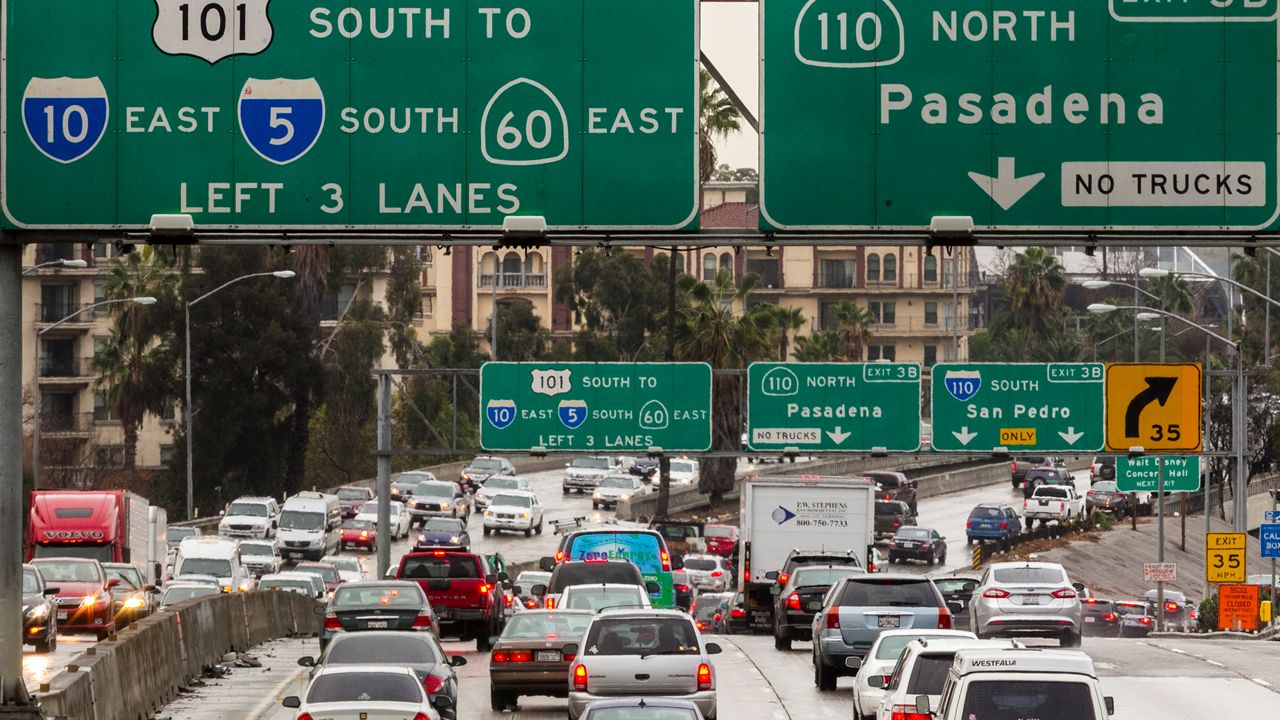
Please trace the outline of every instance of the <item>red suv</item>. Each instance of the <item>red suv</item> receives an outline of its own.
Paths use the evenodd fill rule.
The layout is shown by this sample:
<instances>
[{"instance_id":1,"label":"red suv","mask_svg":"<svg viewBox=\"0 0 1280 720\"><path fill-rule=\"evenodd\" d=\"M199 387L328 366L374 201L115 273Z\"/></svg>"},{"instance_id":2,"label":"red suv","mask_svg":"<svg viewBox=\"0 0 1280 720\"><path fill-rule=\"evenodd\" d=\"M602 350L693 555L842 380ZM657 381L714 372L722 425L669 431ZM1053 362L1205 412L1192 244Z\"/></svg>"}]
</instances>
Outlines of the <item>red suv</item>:
<instances>
[{"instance_id":1,"label":"red suv","mask_svg":"<svg viewBox=\"0 0 1280 720\"><path fill-rule=\"evenodd\" d=\"M87 632L95 634L100 641L116 630L114 619L114 599L110 589L120 584L118 579L108 579L107 574L97 560L80 558L41 558L31 562L39 571L49 585L59 588L55 598L56 620L59 633Z\"/></svg>"},{"instance_id":2,"label":"red suv","mask_svg":"<svg viewBox=\"0 0 1280 720\"><path fill-rule=\"evenodd\" d=\"M464 640L475 639L478 651L491 650L491 639L501 632L503 621L501 582L507 581L506 573L487 575L487 566L480 556L472 553L444 550L405 553L394 576L398 579L417 582L423 589L438 619L442 634L457 636Z\"/></svg>"},{"instance_id":3,"label":"red suv","mask_svg":"<svg viewBox=\"0 0 1280 720\"><path fill-rule=\"evenodd\" d=\"M726 558L730 558L736 555L739 539L739 528L731 525L706 525L704 531L704 537L706 548L706 552Z\"/></svg>"}]
</instances>

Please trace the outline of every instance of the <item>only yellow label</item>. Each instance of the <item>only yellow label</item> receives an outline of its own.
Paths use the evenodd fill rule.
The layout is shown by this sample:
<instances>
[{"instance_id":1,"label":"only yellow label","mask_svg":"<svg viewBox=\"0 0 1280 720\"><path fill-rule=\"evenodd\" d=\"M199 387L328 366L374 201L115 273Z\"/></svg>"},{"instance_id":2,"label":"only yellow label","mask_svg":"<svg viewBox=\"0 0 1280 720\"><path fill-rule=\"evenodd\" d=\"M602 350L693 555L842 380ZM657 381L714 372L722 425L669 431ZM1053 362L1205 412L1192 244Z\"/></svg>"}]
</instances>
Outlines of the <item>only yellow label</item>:
<instances>
[{"instance_id":1,"label":"only yellow label","mask_svg":"<svg viewBox=\"0 0 1280 720\"><path fill-rule=\"evenodd\" d=\"M1036 444L1036 428L1001 428L1000 433L1000 442L1002 446L1030 446Z\"/></svg>"}]
</instances>

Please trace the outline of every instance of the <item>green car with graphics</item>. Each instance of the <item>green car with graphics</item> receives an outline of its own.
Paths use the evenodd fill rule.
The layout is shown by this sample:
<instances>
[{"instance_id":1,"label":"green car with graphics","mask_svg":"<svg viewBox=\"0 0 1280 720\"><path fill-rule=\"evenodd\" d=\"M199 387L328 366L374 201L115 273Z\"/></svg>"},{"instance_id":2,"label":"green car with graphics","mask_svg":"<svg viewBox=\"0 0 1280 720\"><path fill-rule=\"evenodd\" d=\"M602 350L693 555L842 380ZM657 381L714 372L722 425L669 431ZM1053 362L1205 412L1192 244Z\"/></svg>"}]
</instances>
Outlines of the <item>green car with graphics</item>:
<instances>
[{"instance_id":1,"label":"green car with graphics","mask_svg":"<svg viewBox=\"0 0 1280 720\"><path fill-rule=\"evenodd\" d=\"M661 535L653 530L638 529L596 529L576 531L563 540L555 558L556 563L567 561L609 561L626 560L636 565L646 583L653 582L659 587L658 591L649 593L654 608L675 608L675 598L671 559L665 541Z\"/></svg>"}]
</instances>

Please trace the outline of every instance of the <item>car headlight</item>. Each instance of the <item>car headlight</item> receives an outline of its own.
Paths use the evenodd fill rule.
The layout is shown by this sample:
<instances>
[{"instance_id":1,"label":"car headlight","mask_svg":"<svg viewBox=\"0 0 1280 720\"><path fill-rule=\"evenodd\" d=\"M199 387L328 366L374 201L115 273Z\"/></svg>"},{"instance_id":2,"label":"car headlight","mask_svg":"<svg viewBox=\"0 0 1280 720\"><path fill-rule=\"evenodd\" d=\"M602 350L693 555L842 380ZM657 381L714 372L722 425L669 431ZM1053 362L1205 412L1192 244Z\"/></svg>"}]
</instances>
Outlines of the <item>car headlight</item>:
<instances>
[{"instance_id":1,"label":"car headlight","mask_svg":"<svg viewBox=\"0 0 1280 720\"><path fill-rule=\"evenodd\" d=\"M460 542L460 536L450 536L450 543L452 544L456 544Z\"/></svg>"},{"instance_id":2,"label":"car headlight","mask_svg":"<svg viewBox=\"0 0 1280 720\"><path fill-rule=\"evenodd\" d=\"M593 493L593 499L601 499L603 496L601 492L597 491Z\"/></svg>"},{"instance_id":3,"label":"car headlight","mask_svg":"<svg viewBox=\"0 0 1280 720\"><path fill-rule=\"evenodd\" d=\"M122 604L125 609L138 609L144 606L143 598L135 596L128 599Z\"/></svg>"},{"instance_id":4,"label":"car headlight","mask_svg":"<svg viewBox=\"0 0 1280 720\"><path fill-rule=\"evenodd\" d=\"M248 592L251 588L251 583L246 579L240 583L239 588L240 592Z\"/></svg>"},{"instance_id":5,"label":"car headlight","mask_svg":"<svg viewBox=\"0 0 1280 720\"><path fill-rule=\"evenodd\" d=\"M529 513L521 513L520 516L521 519L529 519L530 515Z\"/></svg>"},{"instance_id":6,"label":"car headlight","mask_svg":"<svg viewBox=\"0 0 1280 720\"><path fill-rule=\"evenodd\" d=\"M45 617L48 613L48 607L45 605L36 605L29 610L28 617L31 619L39 619Z\"/></svg>"},{"instance_id":7,"label":"car headlight","mask_svg":"<svg viewBox=\"0 0 1280 720\"><path fill-rule=\"evenodd\" d=\"M493 517L494 515L493 511L487 509L484 513L484 517Z\"/></svg>"},{"instance_id":8,"label":"car headlight","mask_svg":"<svg viewBox=\"0 0 1280 720\"><path fill-rule=\"evenodd\" d=\"M93 594L86 596L81 600L80 607L84 608L88 608L92 607L97 603L98 599L97 594Z\"/></svg>"},{"instance_id":9,"label":"car headlight","mask_svg":"<svg viewBox=\"0 0 1280 720\"><path fill-rule=\"evenodd\" d=\"M450 505L447 503L441 503L440 506L441 510L446 510L450 509Z\"/></svg>"}]
</instances>

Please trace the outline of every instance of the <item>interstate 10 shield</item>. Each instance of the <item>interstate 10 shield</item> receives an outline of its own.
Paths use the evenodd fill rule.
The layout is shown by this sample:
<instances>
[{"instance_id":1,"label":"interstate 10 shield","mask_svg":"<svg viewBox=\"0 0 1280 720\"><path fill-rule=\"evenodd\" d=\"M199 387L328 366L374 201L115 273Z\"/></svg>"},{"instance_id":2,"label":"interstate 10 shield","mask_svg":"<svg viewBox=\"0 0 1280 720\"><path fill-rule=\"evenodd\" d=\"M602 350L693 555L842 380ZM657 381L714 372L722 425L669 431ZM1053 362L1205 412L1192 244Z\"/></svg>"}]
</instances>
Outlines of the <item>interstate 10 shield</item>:
<instances>
[{"instance_id":1,"label":"interstate 10 shield","mask_svg":"<svg viewBox=\"0 0 1280 720\"><path fill-rule=\"evenodd\" d=\"M92 152L104 135L108 120L109 103L106 90L99 77L81 78L62 77L56 78L35 78L30 80L24 93L22 104L23 122L31 142L44 155L60 163L67 164L77 161Z\"/></svg>"},{"instance_id":2,"label":"interstate 10 shield","mask_svg":"<svg viewBox=\"0 0 1280 720\"><path fill-rule=\"evenodd\" d=\"M513 424L516 416L516 403L512 400L493 399L488 402L485 409L486 418L491 425L500 430L505 429Z\"/></svg>"},{"instance_id":3,"label":"interstate 10 shield","mask_svg":"<svg viewBox=\"0 0 1280 720\"><path fill-rule=\"evenodd\" d=\"M256 153L268 161L280 165L286 165L302 157L313 147L320 136L325 116L325 105L322 91L315 78L297 79L278 78L272 79L248 78L241 92L238 105L239 122L243 137Z\"/></svg>"}]
</instances>

